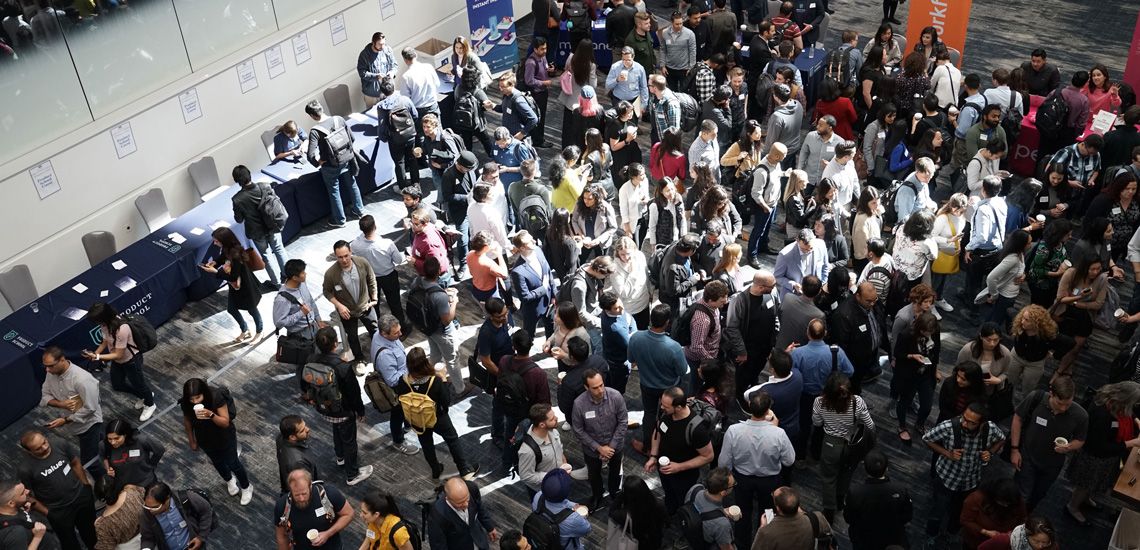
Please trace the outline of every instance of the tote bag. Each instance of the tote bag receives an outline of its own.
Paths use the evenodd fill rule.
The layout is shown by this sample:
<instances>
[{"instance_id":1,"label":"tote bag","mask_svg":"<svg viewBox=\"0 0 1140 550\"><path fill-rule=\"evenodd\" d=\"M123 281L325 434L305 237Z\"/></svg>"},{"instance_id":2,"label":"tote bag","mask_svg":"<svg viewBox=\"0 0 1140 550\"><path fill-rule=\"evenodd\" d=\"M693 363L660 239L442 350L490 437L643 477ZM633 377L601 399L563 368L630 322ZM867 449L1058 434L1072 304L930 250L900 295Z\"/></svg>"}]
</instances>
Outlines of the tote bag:
<instances>
[{"instance_id":1,"label":"tote bag","mask_svg":"<svg viewBox=\"0 0 1140 550\"><path fill-rule=\"evenodd\" d=\"M951 254L940 250L931 267L933 273L947 275L956 273L960 270L958 252L959 244L955 242L955 252ZM951 216L946 216L951 230L951 237L958 235L958 231Z\"/></svg>"},{"instance_id":2,"label":"tote bag","mask_svg":"<svg viewBox=\"0 0 1140 550\"><path fill-rule=\"evenodd\" d=\"M624 526L620 528L611 518L607 520L606 550L637 550L638 546L638 542L631 536L631 521L627 513L624 523Z\"/></svg>"}]
</instances>

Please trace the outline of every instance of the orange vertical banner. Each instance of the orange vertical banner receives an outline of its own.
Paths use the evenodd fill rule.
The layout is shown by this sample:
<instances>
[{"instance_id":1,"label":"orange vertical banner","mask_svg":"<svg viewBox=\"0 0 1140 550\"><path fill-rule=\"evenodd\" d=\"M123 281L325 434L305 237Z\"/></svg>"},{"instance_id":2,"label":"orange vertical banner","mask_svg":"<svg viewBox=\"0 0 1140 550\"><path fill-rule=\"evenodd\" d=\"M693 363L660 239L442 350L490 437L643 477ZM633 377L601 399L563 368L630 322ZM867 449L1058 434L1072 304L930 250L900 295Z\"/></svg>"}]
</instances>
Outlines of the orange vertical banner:
<instances>
[{"instance_id":1,"label":"orange vertical banner","mask_svg":"<svg viewBox=\"0 0 1140 550\"><path fill-rule=\"evenodd\" d=\"M937 30L939 38L948 47L956 50L964 55L964 47L972 4L971 0L911 0L909 10L906 38L908 52L902 52L904 56L914 50L914 45L920 43L921 30L931 25ZM961 66L961 59L957 65Z\"/></svg>"}]
</instances>

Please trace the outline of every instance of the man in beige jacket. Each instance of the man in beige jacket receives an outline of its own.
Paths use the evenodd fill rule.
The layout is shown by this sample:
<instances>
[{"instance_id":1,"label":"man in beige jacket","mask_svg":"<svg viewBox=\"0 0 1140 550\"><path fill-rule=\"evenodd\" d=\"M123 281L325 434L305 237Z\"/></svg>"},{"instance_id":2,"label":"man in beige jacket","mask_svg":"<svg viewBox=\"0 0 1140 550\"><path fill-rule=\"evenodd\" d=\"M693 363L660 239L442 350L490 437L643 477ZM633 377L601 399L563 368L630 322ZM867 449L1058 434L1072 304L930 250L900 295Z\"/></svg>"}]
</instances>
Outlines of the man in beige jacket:
<instances>
[{"instance_id":1,"label":"man in beige jacket","mask_svg":"<svg viewBox=\"0 0 1140 550\"><path fill-rule=\"evenodd\" d=\"M374 334L377 328L375 320L369 317L371 310L378 301L377 286L374 270L366 259L354 257L348 241L340 240L334 244L335 263L325 272L323 284L323 294L334 306L345 332L345 338L356 362L368 362L369 358L362 351L358 333L358 323L363 322L369 334Z\"/></svg>"}]
</instances>

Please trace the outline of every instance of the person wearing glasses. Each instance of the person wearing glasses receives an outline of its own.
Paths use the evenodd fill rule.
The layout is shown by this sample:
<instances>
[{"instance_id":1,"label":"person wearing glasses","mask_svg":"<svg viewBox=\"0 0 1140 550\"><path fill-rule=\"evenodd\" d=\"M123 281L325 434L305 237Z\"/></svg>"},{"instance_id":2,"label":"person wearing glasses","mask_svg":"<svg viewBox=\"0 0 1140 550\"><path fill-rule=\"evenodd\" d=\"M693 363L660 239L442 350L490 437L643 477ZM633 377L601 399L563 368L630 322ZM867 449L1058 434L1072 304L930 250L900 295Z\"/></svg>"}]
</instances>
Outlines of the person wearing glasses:
<instances>
[{"instance_id":1,"label":"person wearing glasses","mask_svg":"<svg viewBox=\"0 0 1140 550\"><path fill-rule=\"evenodd\" d=\"M686 497L686 503L690 503L702 517L701 524L702 541L690 540L691 548L716 548L720 550L731 550L735 547L733 543L733 528L732 521L736 507L725 508L725 500L737 484L729 468L720 467L711 470L703 485L699 483L690 489ZM715 517L705 520L704 515L708 512L722 512L724 517ZM700 546L694 545L698 542L703 542Z\"/></svg>"},{"instance_id":2,"label":"person wearing glasses","mask_svg":"<svg viewBox=\"0 0 1140 550\"><path fill-rule=\"evenodd\" d=\"M58 433L73 436L78 440L80 458L84 464L91 462L90 474L97 479L105 473L101 462L90 460L98 456L100 441L103 436L103 414L100 404L99 381L84 368L75 368L59 346L50 346L44 349L42 364L46 372L46 377L41 388L40 406L49 406L61 410L60 415L47 423L46 427Z\"/></svg>"},{"instance_id":3,"label":"person wearing glasses","mask_svg":"<svg viewBox=\"0 0 1140 550\"><path fill-rule=\"evenodd\" d=\"M141 547L156 550L198 550L204 547L209 535L215 527L216 515L209 501L193 490L185 490L176 494L165 482L156 482L148 486L142 507L146 512L142 517L140 528L141 536Z\"/></svg>"}]
</instances>

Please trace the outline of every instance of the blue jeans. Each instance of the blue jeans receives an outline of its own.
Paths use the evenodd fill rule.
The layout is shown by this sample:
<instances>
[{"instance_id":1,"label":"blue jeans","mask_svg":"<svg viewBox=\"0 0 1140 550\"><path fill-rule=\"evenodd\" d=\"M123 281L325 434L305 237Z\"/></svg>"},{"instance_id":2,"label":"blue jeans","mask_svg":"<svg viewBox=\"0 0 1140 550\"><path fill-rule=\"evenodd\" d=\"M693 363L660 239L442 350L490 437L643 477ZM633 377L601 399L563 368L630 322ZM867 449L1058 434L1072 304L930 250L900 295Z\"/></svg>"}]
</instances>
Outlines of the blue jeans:
<instances>
[{"instance_id":1,"label":"blue jeans","mask_svg":"<svg viewBox=\"0 0 1140 550\"><path fill-rule=\"evenodd\" d=\"M456 229L460 234L460 238L457 246L455 252L458 256L458 264L461 270L466 264L466 256L469 250L470 232L470 228L469 219L465 216L463 220L455 224Z\"/></svg>"},{"instance_id":2,"label":"blue jeans","mask_svg":"<svg viewBox=\"0 0 1140 550\"><path fill-rule=\"evenodd\" d=\"M752 213L754 222L753 228L749 236L747 255L749 257L754 257L767 251L770 229L775 218L778 212L778 206L773 205L772 210L765 214L760 206L755 206Z\"/></svg>"},{"instance_id":3,"label":"blue jeans","mask_svg":"<svg viewBox=\"0 0 1140 550\"><path fill-rule=\"evenodd\" d=\"M356 183L355 178L351 173L348 165L342 166L335 166L323 165L319 169L329 195L330 207L330 222L336 225L342 225L347 221L340 194L340 184L351 189L354 203L350 212L353 217L361 217L363 209L363 204L359 189Z\"/></svg>"},{"instance_id":4,"label":"blue jeans","mask_svg":"<svg viewBox=\"0 0 1140 550\"><path fill-rule=\"evenodd\" d=\"M236 304L231 301L226 309L233 317L237 323L242 333L247 332L248 326L240 312L242 311ZM244 311L249 312L254 321L255 328L257 333L263 332L263 322L260 314L256 307Z\"/></svg>"},{"instance_id":5,"label":"blue jeans","mask_svg":"<svg viewBox=\"0 0 1140 550\"><path fill-rule=\"evenodd\" d=\"M1009 298L998 295L995 299L987 316L986 321L995 322L1004 331L1009 316L1008 311L1014 304L1016 298Z\"/></svg>"},{"instance_id":6,"label":"blue jeans","mask_svg":"<svg viewBox=\"0 0 1140 550\"><path fill-rule=\"evenodd\" d=\"M271 249L281 271L284 272L284 266L286 261L282 238L280 233L272 233L265 237L260 239L250 239L260 255L265 259L266 269L270 282L275 285L279 285L281 281L278 277L273 265L267 258L267 251Z\"/></svg>"}]
</instances>

